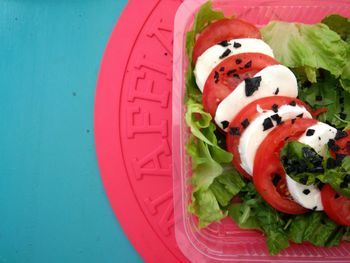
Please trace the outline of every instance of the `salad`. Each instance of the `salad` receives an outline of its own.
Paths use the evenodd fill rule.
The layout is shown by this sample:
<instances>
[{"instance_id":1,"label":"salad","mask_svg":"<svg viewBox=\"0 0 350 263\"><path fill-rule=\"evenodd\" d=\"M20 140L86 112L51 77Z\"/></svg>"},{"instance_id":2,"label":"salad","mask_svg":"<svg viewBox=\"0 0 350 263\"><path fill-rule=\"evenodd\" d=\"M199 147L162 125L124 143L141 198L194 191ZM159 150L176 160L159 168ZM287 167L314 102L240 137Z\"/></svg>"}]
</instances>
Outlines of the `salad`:
<instances>
[{"instance_id":1,"label":"salad","mask_svg":"<svg viewBox=\"0 0 350 263\"><path fill-rule=\"evenodd\" d=\"M273 21L259 29L249 23L233 17L225 17L221 11L213 10L210 1L202 6L195 17L192 30L187 33L186 44L188 67L186 74L186 122L191 132L185 149L191 158L192 168L191 184L193 189L188 210L198 218L198 227L203 228L228 216L241 228L258 230L264 233L270 254L276 254L289 246L290 242L298 243L309 242L317 246L336 246L342 241L350 238L350 38L350 19L335 14L326 17L319 23L311 25Z\"/></svg>"}]
</instances>

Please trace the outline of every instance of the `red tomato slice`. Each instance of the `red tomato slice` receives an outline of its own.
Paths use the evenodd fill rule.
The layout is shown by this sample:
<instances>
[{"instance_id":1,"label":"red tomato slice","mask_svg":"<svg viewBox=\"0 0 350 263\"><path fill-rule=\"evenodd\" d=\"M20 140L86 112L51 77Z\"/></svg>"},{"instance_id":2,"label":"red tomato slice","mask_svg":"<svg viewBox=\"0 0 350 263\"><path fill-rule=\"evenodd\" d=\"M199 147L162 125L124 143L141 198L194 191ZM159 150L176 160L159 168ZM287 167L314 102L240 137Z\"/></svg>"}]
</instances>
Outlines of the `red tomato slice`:
<instances>
[{"instance_id":1,"label":"red tomato slice","mask_svg":"<svg viewBox=\"0 0 350 263\"><path fill-rule=\"evenodd\" d=\"M341 225L343 225L350 226L350 198L347 197L337 193L329 184L325 184L327 185L324 185L321 191L321 195L322 203L324 207L324 210L329 217L337 223Z\"/></svg>"},{"instance_id":2,"label":"red tomato slice","mask_svg":"<svg viewBox=\"0 0 350 263\"><path fill-rule=\"evenodd\" d=\"M336 145L338 145L340 149L337 152L337 153L342 154L350 155L350 130L346 130L347 136L344 137L337 140L336 141Z\"/></svg>"},{"instance_id":3,"label":"red tomato slice","mask_svg":"<svg viewBox=\"0 0 350 263\"><path fill-rule=\"evenodd\" d=\"M214 117L217 108L220 102L234 90L245 78L252 77L258 72L267 66L279 64L274 58L260 53L243 53L229 57L224 60L213 69L206 82L203 91L203 104L205 111L209 112Z\"/></svg>"},{"instance_id":4,"label":"red tomato slice","mask_svg":"<svg viewBox=\"0 0 350 263\"><path fill-rule=\"evenodd\" d=\"M253 175L253 181L257 191L272 207L282 212L290 214L301 214L309 211L293 201L287 188L286 181L286 176L280 160L280 152L286 141L297 138L309 127L317 123L317 121L313 119L305 119L301 118L294 121L288 121L272 130L262 143L258 149L255 157ZM276 176L276 173L279 177L278 183L275 187L273 180Z\"/></svg>"},{"instance_id":5,"label":"red tomato slice","mask_svg":"<svg viewBox=\"0 0 350 263\"><path fill-rule=\"evenodd\" d=\"M229 129L235 127L239 127L241 135L244 132L245 128L242 124L246 119L250 123L256 118L258 113L257 110L257 105L260 105L261 109L271 110L273 105L275 104L278 106L286 105L294 101L301 106L307 107L305 103L298 99L284 96L271 96L269 97L261 98L252 102L243 108L229 124ZM240 154L238 148L240 140L240 136L232 135L228 132L226 136L227 149L233 154L233 158L232 162L236 169L243 175L247 178L252 178L241 166L241 161Z\"/></svg>"},{"instance_id":6,"label":"red tomato slice","mask_svg":"<svg viewBox=\"0 0 350 263\"><path fill-rule=\"evenodd\" d=\"M206 50L212 46L226 40L228 41L233 39L240 38L254 38L261 39L261 35L259 29L253 25L247 22L237 19L222 19L208 25L200 34L197 39L194 46L192 60L193 58L193 64L195 64L198 57Z\"/></svg>"}]
</instances>

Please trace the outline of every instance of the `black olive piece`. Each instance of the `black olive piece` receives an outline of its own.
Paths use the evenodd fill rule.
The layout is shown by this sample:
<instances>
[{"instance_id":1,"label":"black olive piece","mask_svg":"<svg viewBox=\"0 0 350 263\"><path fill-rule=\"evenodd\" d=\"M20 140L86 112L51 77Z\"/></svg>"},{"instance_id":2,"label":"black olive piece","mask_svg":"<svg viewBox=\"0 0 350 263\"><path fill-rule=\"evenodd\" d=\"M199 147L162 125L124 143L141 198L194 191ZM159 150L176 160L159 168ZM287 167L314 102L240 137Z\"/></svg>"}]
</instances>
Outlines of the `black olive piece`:
<instances>
[{"instance_id":1,"label":"black olive piece","mask_svg":"<svg viewBox=\"0 0 350 263\"><path fill-rule=\"evenodd\" d=\"M347 114L343 112L341 112L340 111L339 116L342 120L345 120L347 116Z\"/></svg>"},{"instance_id":2,"label":"black olive piece","mask_svg":"<svg viewBox=\"0 0 350 263\"><path fill-rule=\"evenodd\" d=\"M233 77L239 79L240 79L239 75L237 74L233 74Z\"/></svg>"},{"instance_id":3,"label":"black olive piece","mask_svg":"<svg viewBox=\"0 0 350 263\"><path fill-rule=\"evenodd\" d=\"M350 183L350 174L346 174L343 180L344 181Z\"/></svg>"},{"instance_id":4,"label":"black olive piece","mask_svg":"<svg viewBox=\"0 0 350 263\"><path fill-rule=\"evenodd\" d=\"M308 180L308 176L303 176L302 179L301 177L299 181L300 183L305 185L306 184Z\"/></svg>"},{"instance_id":5,"label":"black olive piece","mask_svg":"<svg viewBox=\"0 0 350 263\"><path fill-rule=\"evenodd\" d=\"M316 95L315 100L318 101L322 101L322 99L323 99L321 95Z\"/></svg>"},{"instance_id":6,"label":"black olive piece","mask_svg":"<svg viewBox=\"0 0 350 263\"><path fill-rule=\"evenodd\" d=\"M264 118L263 127L263 131L267 130L275 126L273 124L271 118L266 118L265 120Z\"/></svg>"},{"instance_id":7,"label":"black olive piece","mask_svg":"<svg viewBox=\"0 0 350 263\"><path fill-rule=\"evenodd\" d=\"M303 159L300 160L295 163L296 167L298 173L302 173L308 170L308 166L305 160Z\"/></svg>"},{"instance_id":8,"label":"black olive piece","mask_svg":"<svg viewBox=\"0 0 350 263\"><path fill-rule=\"evenodd\" d=\"M226 49L219 58L222 59L228 56L232 51L230 49Z\"/></svg>"},{"instance_id":9,"label":"black olive piece","mask_svg":"<svg viewBox=\"0 0 350 263\"><path fill-rule=\"evenodd\" d=\"M336 153L336 155L335 162L337 166L341 164L343 160L346 156L347 155L343 154Z\"/></svg>"},{"instance_id":10,"label":"black olive piece","mask_svg":"<svg viewBox=\"0 0 350 263\"><path fill-rule=\"evenodd\" d=\"M304 189L303 192L303 194L308 195L310 192L310 190L308 189Z\"/></svg>"},{"instance_id":11,"label":"black olive piece","mask_svg":"<svg viewBox=\"0 0 350 263\"><path fill-rule=\"evenodd\" d=\"M224 40L218 43L218 45L220 45L224 47L226 47L230 45L230 43L226 40Z\"/></svg>"},{"instance_id":12,"label":"black olive piece","mask_svg":"<svg viewBox=\"0 0 350 263\"><path fill-rule=\"evenodd\" d=\"M316 155L317 157L317 153L311 148L307 147L303 147L302 150L302 151L304 158L309 159L311 159L315 157Z\"/></svg>"},{"instance_id":13,"label":"black olive piece","mask_svg":"<svg viewBox=\"0 0 350 263\"><path fill-rule=\"evenodd\" d=\"M241 47L241 44L237 42L234 42L233 46L234 48L238 48Z\"/></svg>"},{"instance_id":14,"label":"black olive piece","mask_svg":"<svg viewBox=\"0 0 350 263\"><path fill-rule=\"evenodd\" d=\"M324 173L324 168L321 166L316 166L318 167L314 167L310 169L309 168L309 172L314 173Z\"/></svg>"},{"instance_id":15,"label":"black olive piece","mask_svg":"<svg viewBox=\"0 0 350 263\"><path fill-rule=\"evenodd\" d=\"M271 119L275 121L276 121L277 125L281 124L282 122L282 118L277 114L275 114L271 116Z\"/></svg>"},{"instance_id":16,"label":"black olive piece","mask_svg":"<svg viewBox=\"0 0 350 263\"><path fill-rule=\"evenodd\" d=\"M330 149L334 152L336 152L340 150L340 148L336 143L334 139L330 139L327 144Z\"/></svg>"},{"instance_id":17,"label":"black olive piece","mask_svg":"<svg viewBox=\"0 0 350 263\"><path fill-rule=\"evenodd\" d=\"M336 167L336 161L332 158L328 158L326 163L326 167L327 169L331 169L335 167Z\"/></svg>"},{"instance_id":18,"label":"black olive piece","mask_svg":"<svg viewBox=\"0 0 350 263\"><path fill-rule=\"evenodd\" d=\"M223 127L223 129L225 129L229 126L229 122L227 121L222 121L221 123Z\"/></svg>"},{"instance_id":19,"label":"black olive piece","mask_svg":"<svg viewBox=\"0 0 350 263\"><path fill-rule=\"evenodd\" d=\"M252 64L252 61L251 60L245 64L244 67L245 68L250 68Z\"/></svg>"},{"instance_id":20,"label":"black olive piece","mask_svg":"<svg viewBox=\"0 0 350 263\"><path fill-rule=\"evenodd\" d=\"M281 176L279 174L275 173L273 176L272 181L274 186L276 187L281 179Z\"/></svg>"},{"instance_id":21,"label":"black olive piece","mask_svg":"<svg viewBox=\"0 0 350 263\"><path fill-rule=\"evenodd\" d=\"M262 80L261 76L257 76L259 77L247 78L245 80L245 95L248 97L252 95L253 95L254 92L257 91L260 86L261 78Z\"/></svg>"},{"instance_id":22,"label":"black olive piece","mask_svg":"<svg viewBox=\"0 0 350 263\"><path fill-rule=\"evenodd\" d=\"M323 190L322 189L325 184L322 182L320 181L316 183L316 187L317 186L319 190Z\"/></svg>"},{"instance_id":23,"label":"black olive piece","mask_svg":"<svg viewBox=\"0 0 350 263\"><path fill-rule=\"evenodd\" d=\"M315 132L315 130L313 129L308 129L306 133L306 136L312 136Z\"/></svg>"},{"instance_id":24,"label":"black olive piece","mask_svg":"<svg viewBox=\"0 0 350 263\"><path fill-rule=\"evenodd\" d=\"M348 182L344 181L342 181L339 186L341 187L339 188L347 188L348 186Z\"/></svg>"},{"instance_id":25,"label":"black olive piece","mask_svg":"<svg viewBox=\"0 0 350 263\"><path fill-rule=\"evenodd\" d=\"M219 74L216 70L214 73L214 79L218 79L219 78Z\"/></svg>"},{"instance_id":26,"label":"black olive piece","mask_svg":"<svg viewBox=\"0 0 350 263\"><path fill-rule=\"evenodd\" d=\"M229 133L230 131L230 135L240 135L240 128L238 127L231 127Z\"/></svg>"},{"instance_id":27,"label":"black olive piece","mask_svg":"<svg viewBox=\"0 0 350 263\"><path fill-rule=\"evenodd\" d=\"M244 127L242 128L247 128L249 125L250 124L248 119L247 118L245 119L241 122L241 125Z\"/></svg>"},{"instance_id":28,"label":"black olive piece","mask_svg":"<svg viewBox=\"0 0 350 263\"><path fill-rule=\"evenodd\" d=\"M277 104L273 104L272 106L272 110L276 113L278 112L278 105Z\"/></svg>"},{"instance_id":29,"label":"black olive piece","mask_svg":"<svg viewBox=\"0 0 350 263\"><path fill-rule=\"evenodd\" d=\"M348 135L346 131L339 130L338 129L335 137L335 140L338 140L347 136Z\"/></svg>"},{"instance_id":30,"label":"black olive piece","mask_svg":"<svg viewBox=\"0 0 350 263\"><path fill-rule=\"evenodd\" d=\"M309 161L315 166L321 166L321 165L323 161L323 157L319 155L317 155Z\"/></svg>"},{"instance_id":31,"label":"black olive piece","mask_svg":"<svg viewBox=\"0 0 350 263\"><path fill-rule=\"evenodd\" d=\"M227 76L233 75L236 71L235 69L230 69L232 70L227 71Z\"/></svg>"}]
</instances>

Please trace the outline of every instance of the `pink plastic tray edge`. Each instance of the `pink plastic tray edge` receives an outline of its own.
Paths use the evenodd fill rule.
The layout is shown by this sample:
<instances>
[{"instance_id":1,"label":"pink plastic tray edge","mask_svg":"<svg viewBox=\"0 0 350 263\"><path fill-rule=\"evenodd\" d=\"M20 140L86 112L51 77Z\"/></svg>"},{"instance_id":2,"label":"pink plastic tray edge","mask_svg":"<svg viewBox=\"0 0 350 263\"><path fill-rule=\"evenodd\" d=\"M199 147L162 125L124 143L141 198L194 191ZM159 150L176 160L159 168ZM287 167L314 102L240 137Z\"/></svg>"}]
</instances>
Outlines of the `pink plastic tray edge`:
<instances>
[{"instance_id":1,"label":"pink plastic tray edge","mask_svg":"<svg viewBox=\"0 0 350 263\"><path fill-rule=\"evenodd\" d=\"M225 261L236 262L248 261L246 262L269 262L273 261L286 262L295 262L296 258L278 257L273 257L267 256L266 259L245 259L234 257L220 257L209 255L207 253L190 241L189 233L184 218L184 214L187 213L185 196L186 180L183 176L184 163L185 155L183 146L186 139L182 132L184 129L183 115L184 116L183 98L184 92L184 71L186 64L184 49L184 34L188 29L188 25L193 19L193 13L207 0L187 0L178 8L175 19L174 38L173 69L173 99L172 97L173 109L172 115L173 129L172 151L173 165L174 205L175 213L175 234L177 242L181 251L193 262L221 262ZM284 6L296 6L319 5L326 6L334 5L336 1L299 0L271 1L247 0L245 1L234 1L235 5L240 4L247 6L281 5L281 1ZM338 0L336 4L345 4L350 6L350 1ZM311 262L325 262L325 258L315 258ZM332 262L349 262L350 258L345 258ZM310 262L310 258L305 258L297 261L300 262ZM212 1L215 8L219 2L229 2L231 1Z\"/></svg>"}]
</instances>

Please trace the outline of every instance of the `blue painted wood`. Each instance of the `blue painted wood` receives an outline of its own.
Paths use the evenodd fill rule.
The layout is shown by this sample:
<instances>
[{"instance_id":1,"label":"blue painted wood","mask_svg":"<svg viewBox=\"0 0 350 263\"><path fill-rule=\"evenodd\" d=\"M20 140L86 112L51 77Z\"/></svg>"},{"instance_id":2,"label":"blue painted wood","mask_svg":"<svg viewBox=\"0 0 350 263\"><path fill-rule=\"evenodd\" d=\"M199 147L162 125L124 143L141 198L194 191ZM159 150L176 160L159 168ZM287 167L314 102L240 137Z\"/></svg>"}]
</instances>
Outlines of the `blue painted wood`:
<instances>
[{"instance_id":1,"label":"blue painted wood","mask_svg":"<svg viewBox=\"0 0 350 263\"><path fill-rule=\"evenodd\" d=\"M101 182L96 161L93 137L93 106L96 81L100 63L107 40L116 21L127 1L123 0L63 0L59 1L39 0L2 0L0 4L0 262L54 263L63 262L141 262L142 260L124 235L110 207Z\"/></svg>"}]
</instances>

